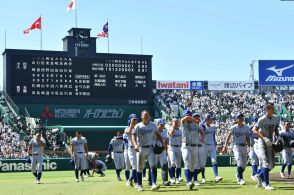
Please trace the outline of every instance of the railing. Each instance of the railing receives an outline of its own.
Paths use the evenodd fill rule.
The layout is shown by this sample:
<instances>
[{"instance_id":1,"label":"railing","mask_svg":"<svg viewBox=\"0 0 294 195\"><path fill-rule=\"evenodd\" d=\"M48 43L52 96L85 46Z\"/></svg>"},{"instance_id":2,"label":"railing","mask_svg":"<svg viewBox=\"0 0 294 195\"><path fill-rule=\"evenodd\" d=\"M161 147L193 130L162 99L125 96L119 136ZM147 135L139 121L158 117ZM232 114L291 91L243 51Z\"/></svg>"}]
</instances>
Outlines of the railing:
<instances>
[{"instance_id":1,"label":"railing","mask_svg":"<svg viewBox=\"0 0 294 195\"><path fill-rule=\"evenodd\" d=\"M6 101L8 105L11 109L13 113L16 117L19 115L19 109L18 107L12 100L6 92L5 90L2 90L2 96Z\"/></svg>"},{"instance_id":2,"label":"railing","mask_svg":"<svg viewBox=\"0 0 294 195\"><path fill-rule=\"evenodd\" d=\"M17 127L15 123L16 122L14 122L10 119L9 115L5 110L1 104L0 105L0 110L1 114L3 117L3 121L8 124L9 124L14 127L16 128Z\"/></svg>"}]
</instances>

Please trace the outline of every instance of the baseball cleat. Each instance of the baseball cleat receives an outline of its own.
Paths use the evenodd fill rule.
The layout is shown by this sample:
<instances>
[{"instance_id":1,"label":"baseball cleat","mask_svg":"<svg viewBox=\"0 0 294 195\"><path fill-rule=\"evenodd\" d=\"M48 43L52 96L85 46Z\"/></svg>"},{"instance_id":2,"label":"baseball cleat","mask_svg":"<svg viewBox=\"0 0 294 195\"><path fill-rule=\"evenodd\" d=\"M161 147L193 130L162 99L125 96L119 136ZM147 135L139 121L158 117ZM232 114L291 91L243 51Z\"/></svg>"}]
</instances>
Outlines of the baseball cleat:
<instances>
[{"instance_id":1,"label":"baseball cleat","mask_svg":"<svg viewBox=\"0 0 294 195\"><path fill-rule=\"evenodd\" d=\"M177 179L173 178L171 180L170 178L171 185L172 185L176 184L176 180Z\"/></svg>"},{"instance_id":2,"label":"baseball cleat","mask_svg":"<svg viewBox=\"0 0 294 195\"><path fill-rule=\"evenodd\" d=\"M253 176L252 174L251 179L255 181L256 180L257 180L256 176Z\"/></svg>"},{"instance_id":3,"label":"baseball cleat","mask_svg":"<svg viewBox=\"0 0 294 195\"><path fill-rule=\"evenodd\" d=\"M151 190L152 191L156 191L161 187L158 185L154 185L156 184L152 185Z\"/></svg>"},{"instance_id":4,"label":"baseball cleat","mask_svg":"<svg viewBox=\"0 0 294 195\"><path fill-rule=\"evenodd\" d=\"M265 188L266 187L266 183L264 182L262 182L262 187Z\"/></svg>"},{"instance_id":5,"label":"baseball cleat","mask_svg":"<svg viewBox=\"0 0 294 195\"><path fill-rule=\"evenodd\" d=\"M179 182L182 182L184 180L180 177L178 178Z\"/></svg>"},{"instance_id":6,"label":"baseball cleat","mask_svg":"<svg viewBox=\"0 0 294 195\"><path fill-rule=\"evenodd\" d=\"M285 178L285 176L283 172L280 172L280 174L281 178Z\"/></svg>"},{"instance_id":7,"label":"baseball cleat","mask_svg":"<svg viewBox=\"0 0 294 195\"><path fill-rule=\"evenodd\" d=\"M40 184L41 183L40 180L36 180L36 184Z\"/></svg>"},{"instance_id":8,"label":"baseball cleat","mask_svg":"<svg viewBox=\"0 0 294 195\"><path fill-rule=\"evenodd\" d=\"M144 177L143 176L143 180L148 181L148 178Z\"/></svg>"},{"instance_id":9,"label":"baseball cleat","mask_svg":"<svg viewBox=\"0 0 294 195\"><path fill-rule=\"evenodd\" d=\"M138 191L140 192L144 191L143 187L141 186L143 185L138 185Z\"/></svg>"},{"instance_id":10,"label":"baseball cleat","mask_svg":"<svg viewBox=\"0 0 294 195\"><path fill-rule=\"evenodd\" d=\"M118 182L119 181L121 181L123 180L119 177L117 177Z\"/></svg>"},{"instance_id":11,"label":"baseball cleat","mask_svg":"<svg viewBox=\"0 0 294 195\"><path fill-rule=\"evenodd\" d=\"M274 188L269 185L267 185L267 187L266 185L264 189L267 190L275 190L275 188Z\"/></svg>"},{"instance_id":12,"label":"baseball cleat","mask_svg":"<svg viewBox=\"0 0 294 195\"><path fill-rule=\"evenodd\" d=\"M129 180L129 185L130 187L134 187L134 184L132 180Z\"/></svg>"},{"instance_id":13,"label":"baseball cleat","mask_svg":"<svg viewBox=\"0 0 294 195\"><path fill-rule=\"evenodd\" d=\"M166 181L162 183L164 184L162 185L166 186L170 186L171 182L170 181Z\"/></svg>"},{"instance_id":14,"label":"baseball cleat","mask_svg":"<svg viewBox=\"0 0 294 195\"><path fill-rule=\"evenodd\" d=\"M180 184L180 180L176 179L176 184Z\"/></svg>"},{"instance_id":15,"label":"baseball cleat","mask_svg":"<svg viewBox=\"0 0 294 195\"><path fill-rule=\"evenodd\" d=\"M193 190L194 184L192 182L188 182L186 185L188 189L189 190Z\"/></svg>"},{"instance_id":16,"label":"baseball cleat","mask_svg":"<svg viewBox=\"0 0 294 195\"><path fill-rule=\"evenodd\" d=\"M215 179L216 182L218 182L222 181L223 178L220 176L216 176Z\"/></svg>"},{"instance_id":17,"label":"baseball cleat","mask_svg":"<svg viewBox=\"0 0 294 195\"><path fill-rule=\"evenodd\" d=\"M242 179L240 179L239 184L241 185L245 185L246 182Z\"/></svg>"},{"instance_id":18,"label":"baseball cleat","mask_svg":"<svg viewBox=\"0 0 294 195\"><path fill-rule=\"evenodd\" d=\"M126 186L130 186L130 181L128 179L126 182Z\"/></svg>"},{"instance_id":19,"label":"baseball cleat","mask_svg":"<svg viewBox=\"0 0 294 195\"><path fill-rule=\"evenodd\" d=\"M204 178L202 178L201 182L202 184L206 183L206 179Z\"/></svg>"},{"instance_id":20,"label":"baseball cleat","mask_svg":"<svg viewBox=\"0 0 294 195\"><path fill-rule=\"evenodd\" d=\"M288 174L287 179L293 179L293 176L289 175Z\"/></svg>"},{"instance_id":21,"label":"baseball cleat","mask_svg":"<svg viewBox=\"0 0 294 195\"><path fill-rule=\"evenodd\" d=\"M197 186L201 185L200 184L198 181L194 181L194 185Z\"/></svg>"},{"instance_id":22,"label":"baseball cleat","mask_svg":"<svg viewBox=\"0 0 294 195\"><path fill-rule=\"evenodd\" d=\"M240 180L238 176L238 174L236 174L235 178L236 176L236 180L237 184L240 184Z\"/></svg>"},{"instance_id":23,"label":"baseball cleat","mask_svg":"<svg viewBox=\"0 0 294 195\"><path fill-rule=\"evenodd\" d=\"M79 182L79 179L76 179L76 182Z\"/></svg>"},{"instance_id":24,"label":"baseball cleat","mask_svg":"<svg viewBox=\"0 0 294 195\"><path fill-rule=\"evenodd\" d=\"M138 189L138 184L136 182L134 185L135 186L133 187Z\"/></svg>"}]
</instances>

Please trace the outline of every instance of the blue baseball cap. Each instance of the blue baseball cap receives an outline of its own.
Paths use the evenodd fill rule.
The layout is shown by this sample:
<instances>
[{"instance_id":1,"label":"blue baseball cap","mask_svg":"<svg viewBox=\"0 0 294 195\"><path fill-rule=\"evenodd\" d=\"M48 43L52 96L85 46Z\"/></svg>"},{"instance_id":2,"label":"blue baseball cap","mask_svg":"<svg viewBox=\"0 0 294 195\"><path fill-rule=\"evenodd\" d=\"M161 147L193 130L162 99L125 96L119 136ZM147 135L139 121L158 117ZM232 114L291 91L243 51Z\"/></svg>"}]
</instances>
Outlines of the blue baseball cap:
<instances>
[{"instance_id":1,"label":"blue baseball cap","mask_svg":"<svg viewBox=\"0 0 294 195\"><path fill-rule=\"evenodd\" d=\"M206 115L206 119L209 119L214 120L216 118L210 113Z\"/></svg>"},{"instance_id":2,"label":"blue baseball cap","mask_svg":"<svg viewBox=\"0 0 294 195\"><path fill-rule=\"evenodd\" d=\"M129 116L129 120L133 119L137 119L137 118L136 114L130 114Z\"/></svg>"},{"instance_id":3,"label":"blue baseball cap","mask_svg":"<svg viewBox=\"0 0 294 195\"><path fill-rule=\"evenodd\" d=\"M257 121L258 123L258 117L254 116L253 116L251 120L251 121L256 123Z\"/></svg>"},{"instance_id":4,"label":"blue baseball cap","mask_svg":"<svg viewBox=\"0 0 294 195\"><path fill-rule=\"evenodd\" d=\"M183 116L191 116L192 114L192 112L188 109L187 109L183 111Z\"/></svg>"},{"instance_id":5,"label":"blue baseball cap","mask_svg":"<svg viewBox=\"0 0 294 195\"><path fill-rule=\"evenodd\" d=\"M234 116L235 119L242 117L244 117L244 114L240 113L236 113Z\"/></svg>"},{"instance_id":6,"label":"blue baseball cap","mask_svg":"<svg viewBox=\"0 0 294 195\"><path fill-rule=\"evenodd\" d=\"M161 118L159 118L157 122L157 125L165 125L165 120Z\"/></svg>"},{"instance_id":7,"label":"blue baseball cap","mask_svg":"<svg viewBox=\"0 0 294 195\"><path fill-rule=\"evenodd\" d=\"M195 117L200 117L201 116L200 113L195 113L191 116L194 118Z\"/></svg>"}]
</instances>

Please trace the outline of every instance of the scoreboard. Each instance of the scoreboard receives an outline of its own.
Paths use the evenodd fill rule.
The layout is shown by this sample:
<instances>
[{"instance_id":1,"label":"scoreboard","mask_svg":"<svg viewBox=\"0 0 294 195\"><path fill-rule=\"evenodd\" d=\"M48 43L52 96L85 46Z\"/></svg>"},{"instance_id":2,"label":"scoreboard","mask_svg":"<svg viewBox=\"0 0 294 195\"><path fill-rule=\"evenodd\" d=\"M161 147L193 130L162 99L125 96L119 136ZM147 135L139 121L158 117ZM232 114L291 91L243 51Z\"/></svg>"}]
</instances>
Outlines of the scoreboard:
<instances>
[{"instance_id":1,"label":"scoreboard","mask_svg":"<svg viewBox=\"0 0 294 195\"><path fill-rule=\"evenodd\" d=\"M152 56L148 55L108 54L96 54L90 57L69 55L67 52L41 51L17 50L8 50L4 52L4 88L16 103L25 104L32 104L36 103L49 104L129 104L144 105L152 103L152 87L151 60Z\"/></svg>"}]
</instances>

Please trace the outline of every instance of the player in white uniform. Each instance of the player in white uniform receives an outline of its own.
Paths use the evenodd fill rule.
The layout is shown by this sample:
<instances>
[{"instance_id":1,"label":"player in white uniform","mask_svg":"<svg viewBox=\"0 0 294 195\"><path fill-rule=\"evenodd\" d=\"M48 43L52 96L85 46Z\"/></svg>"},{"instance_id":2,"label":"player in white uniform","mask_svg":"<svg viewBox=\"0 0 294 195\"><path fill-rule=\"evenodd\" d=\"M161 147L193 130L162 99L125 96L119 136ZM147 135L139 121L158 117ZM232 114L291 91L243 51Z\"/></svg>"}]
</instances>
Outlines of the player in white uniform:
<instances>
[{"instance_id":1,"label":"player in white uniform","mask_svg":"<svg viewBox=\"0 0 294 195\"><path fill-rule=\"evenodd\" d=\"M284 146L282 153L283 162L282 165L280 175L282 178L293 179L292 175L291 177L292 162L293 160L292 149L290 145L290 141L293 140L294 140L294 133L291 129L290 131L290 124L287 120L284 125L284 129L281 133L280 136L283 140ZM287 165L288 169L288 173L287 177L285 177L284 172L284 171Z\"/></svg>"},{"instance_id":2,"label":"player in white uniform","mask_svg":"<svg viewBox=\"0 0 294 195\"><path fill-rule=\"evenodd\" d=\"M194 175L194 171L195 169L198 165L198 158L199 136L199 132L201 131L200 127L197 123L197 120L199 124L200 119L200 115L196 113L195 113L192 118L192 112L190 110L184 110L183 115L185 116L181 119L182 127L182 148L181 146L183 160L184 162L184 171L186 179L186 185L189 190L192 190L194 186L194 183L192 183L192 176Z\"/></svg>"},{"instance_id":3,"label":"player in white uniform","mask_svg":"<svg viewBox=\"0 0 294 195\"><path fill-rule=\"evenodd\" d=\"M274 115L274 104L270 103L266 105L266 113L264 116L260 117L253 130L254 134L259 137L258 142L258 152L260 156L262 164L262 171L258 174L256 175L258 179L257 186L257 187L261 187L261 180L262 176L265 183L264 189L269 190L274 190L274 188L270 186L269 181L269 171L274 168L275 164L275 154L272 147L272 144L274 140L274 134L277 140L278 139L279 133L279 127L280 121L278 117Z\"/></svg>"},{"instance_id":4,"label":"player in white uniform","mask_svg":"<svg viewBox=\"0 0 294 195\"><path fill-rule=\"evenodd\" d=\"M123 139L123 133L119 131L118 133L117 131L117 136L112 139L111 139L108 150L108 154L109 156L111 155L114 161L117 176L117 180L119 181L123 181L122 180L120 176L120 173L124 167L124 157L123 150L124 146Z\"/></svg>"},{"instance_id":5,"label":"player in white uniform","mask_svg":"<svg viewBox=\"0 0 294 195\"><path fill-rule=\"evenodd\" d=\"M80 174L81 180L82 181L84 181L83 173L84 175L86 168L87 170L87 165L88 151L87 139L86 138L82 136L80 131L77 131L76 133L76 137L71 140L71 157L74 161L75 165L75 170L76 182L79 182L79 170L81 170Z\"/></svg>"},{"instance_id":6,"label":"player in white uniform","mask_svg":"<svg viewBox=\"0 0 294 195\"><path fill-rule=\"evenodd\" d=\"M99 154L96 152L88 152L88 159L89 165L89 169L92 169L93 171L91 175L93 178L94 173L100 174L101 177L103 177L106 175L102 172L107 170L106 164L99 160L98 161Z\"/></svg>"},{"instance_id":7,"label":"player in white uniform","mask_svg":"<svg viewBox=\"0 0 294 195\"><path fill-rule=\"evenodd\" d=\"M30 154L32 154L31 161L31 170L36 180L36 184L40 184L40 180L42 175L42 171L43 155L46 144L45 140L42 138L40 133L36 133L35 137L29 142L29 147L27 152L29 157Z\"/></svg>"},{"instance_id":8,"label":"player in white uniform","mask_svg":"<svg viewBox=\"0 0 294 195\"><path fill-rule=\"evenodd\" d=\"M124 152L124 157L125 171L126 185L129 186L130 186L129 177L130 179L130 172L131 166L130 161L128 155L128 137L126 133L123 133L123 142L124 150L123 154Z\"/></svg>"},{"instance_id":9,"label":"player in white uniform","mask_svg":"<svg viewBox=\"0 0 294 195\"><path fill-rule=\"evenodd\" d=\"M237 162L237 173L236 177L237 181L238 184L243 185L245 184L245 180L243 178L243 173L245 170L247 164L247 146L249 147L250 147L250 127L244 124L244 115L238 112L235 116L236 124L231 127L228 135L222 152L225 153L227 152L227 146L232 135L233 137L233 142L232 140L233 147L233 151L235 158Z\"/></svg>"},{"instance_id":10,"label":"player in white uniform","mask_svg":"<svg viewBox=\"0 0 294 195\"><path fill-rule=\"evenodd\" d=\"M138 191L142 191L144 190L142 186L142 172L144 167L145 161L146 157L147 158L151 169L151 178L152 184L151 189L152 191L156 191L161 187L157 185L156 184L156 177L155 177L157 169L156 164L156 156L153 151L153 145L156 140L156 138L163 144L165 143L164 142L155 124L150 121L150 115L149 111L144 110L141 114L142 122L138 123L133 130L132 135L132 139L134 147L137 153L137 173L138 187Z\"/></svg>"},{"instance_id":11,"label":"player in white uniform","mask_svg":"<svg viewBox=\"0 0 294 195\"><path fill-rule=\"evenodd\" d=\"M215 140L216 133L216 129L214 125L212 124L214 119L212 115L210 114L208 114L203 122L205 126L204 131L205 135L204 140L204 152L203 156L199 147L199 158L200 172L198 169L198 173L201 172L202 174L202 183L206 183L205 172L205 167L208 155L209 155L211 159L211 163L213 167L213 170L215 178L215 182L219 182L222 181L222 177L218 175L217 157L216 144L216 138Z\"/></svg>"},{"instance_id":12,"label":"player in white uniform","mask_svg":"<svg viewBox=\"0 0 294 195\"><path fill-rule=\"evenodd\" d=\"M156 165L159 160L161 166L162 180L164 186L168 186L170 185L170 181L168 179L168 166L167 148L168 140L167 131L165 128L165 120L161 118L157 120L157 127L161 136L164 141L164 148L165 148L161 154L157 154L156 157ZM159 140L157 144L158 146L162 146L160 142Z\"/></svg>"},{"instance_id":13,"label":"player in white uniform","mask_svg":"<svg viewBox=\"0 0 294 195\"><path fill-rule=\"evenodd\" d=\"M250 148L249 157L251 162L252 172L251 178L252 180L256 180L256 176L258 173L259 160L257 153L257 146L256 148L258 138L253 132L253 128L255 124L258 120L258 118L257 117L253 117L251 121L252 121L252 124L250 128Z\"/></svg>"},{"instance_id":14,"label":"player in white uniform","mask_svg":"<svg viewBox=\"0 0 294 195\"><path fill-rule=\"evenodd\" d=\"M129 117L128 126L125 130L124 136L125 134L126 136L128 146L127 149L128 158L132 168L132 172L131 176L127 182L127 185L133 187L135 182L135 187L137 187L137 170L136 172L137 167L137 163L136 152L133 146L132 139L132 132L134 128L137 123L137 118L136 114L130 114Z\"/></svg>"},{"instance_id":15,"label":"player in white uniform","mask_svg":"<svg viewBox=\"0 0 294 195\"><path fill-rule=\"evenodd\" d=\"M181 163L182 159L181 147L182 145L182 131L178 128L180 127L179 120L177 119L172 119L172 126L168 132L169 139L168 146L168 154L171 166L171 171L170 175L171 179L171 184L175 184L175 183L179 184L180 182Z\"/></svg>"}]
</instances>

